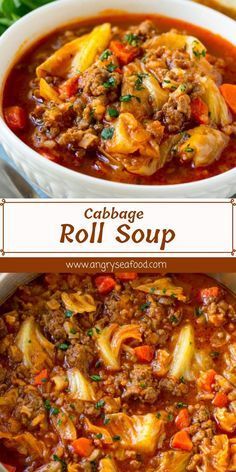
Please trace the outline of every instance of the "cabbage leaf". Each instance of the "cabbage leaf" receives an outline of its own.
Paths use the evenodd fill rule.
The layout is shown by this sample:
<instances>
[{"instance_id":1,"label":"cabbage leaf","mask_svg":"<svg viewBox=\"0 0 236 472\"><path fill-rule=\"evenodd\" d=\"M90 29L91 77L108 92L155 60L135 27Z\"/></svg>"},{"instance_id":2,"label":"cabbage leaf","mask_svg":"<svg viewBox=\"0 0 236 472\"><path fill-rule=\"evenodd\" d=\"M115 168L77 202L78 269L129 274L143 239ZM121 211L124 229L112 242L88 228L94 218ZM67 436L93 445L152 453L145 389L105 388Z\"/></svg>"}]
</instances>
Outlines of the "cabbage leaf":
<instances>
[{"instance_id":1,"label":"cabbage leaf","mask_svg":"<svg viewBox=\"0 0 236 472\"><path fill-rule=\"evenodd\" d=\"M52 368L54 359L54 345L47 340L40 331L33 317L29 317L23 322L19 331L16 338L16 344L23 354L23 361L25 366L29 368L34 372L40 372L43 368L47 367Z\"/></svg>"},{"instance_id":2,"label":"cabbage leaf","mask_svg":"<svg viewBox=\"0 0 236 472\"><path fill-rule=\"evenodd\" d=\"M158 467L158 471L161 472L169 472L167 471L176 472L185 472L191 456L191 454L187 452L171 451L166 451L166 452L160 454L160 463Z\"/></svg>"},{"instance_id":3,"label":"cabbage leaf","mask_svg":"<svg viewBox=\"0 0 236 472\"><path fill-rule=\"evenodd\" d=\"M96 397L94 389L91 383L78 368L72 368L67 371L67 374L69 382L69 390L72 397L83 401L94 402L96 401Z\"/></svg>"},{"instance_id":4,"label":"cabbage leaf","mask_svg":"<svg viewBox=\"0 0 236 472\"><path fill-rule=\"evenodd\" d=\"M172 297L184 302L186 301L186 297L183 292L184 292L183 287L178 287L172 282L171 278L163 277L161 278L156 280L152 282L140 285L141 286L136 286L135 289L147 293L159 296L163 296Z\"/></svg>"},{"instance_id":5,"label":"cabbage leaf","mask_svg":"<svg viewBox=\"0 0 236 472\"><path fill-rule=\"evenodd\" d=\"M106 367L112 370L120 370L120 355L123 343L129 339L133 339L141 341L142 337L139 329L139 325L132 324L120 326L117 324L112 324L107 327L103 329L101 333L97 335L96 342L99 352Z\"/></svg>"},{"instance_id":6,"label":"cabbage leaf","mask_svg":"<svg viewBox=\"0 0 236 472\"><path fill-rule=\"evenodd\" d=\"M63 292L61 295L62 300L67 310L71 311L75 314L91 313L96 311L96 304L93 297L91 295L87 294L81 294L81 292L70 293L70 294Z\"/></svg>"}]
</instances>

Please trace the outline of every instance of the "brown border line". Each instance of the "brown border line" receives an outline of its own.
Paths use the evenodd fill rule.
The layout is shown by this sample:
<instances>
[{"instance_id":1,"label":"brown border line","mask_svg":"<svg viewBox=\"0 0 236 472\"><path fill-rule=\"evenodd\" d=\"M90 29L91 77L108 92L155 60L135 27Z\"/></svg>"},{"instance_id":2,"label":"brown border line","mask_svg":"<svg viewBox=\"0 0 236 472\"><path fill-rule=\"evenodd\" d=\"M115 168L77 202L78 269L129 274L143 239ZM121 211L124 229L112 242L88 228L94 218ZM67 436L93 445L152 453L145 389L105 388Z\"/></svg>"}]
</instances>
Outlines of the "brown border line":
<instances>
[{"instance_id":1,"label":"brown border line","mask_svg":"<svg viewBox=\"0 0 236 472\"><path fill-rule=\"evenodd\" d=\"M107 252L99 252L69 251L62 252L46 251L40 251L34 252L30 251L26 252L18 251L5 251L5 241L4 224L5 220L4 213L4 205L8 203L9 204L57 204L95 204L99 203L106 204L114 204L119 203L130 204L134 203L151 204L155 203L160 204L203 204L207 203L218 204L224 204L231 203L232 207L232 249L229 251L194 251L188 252L178 251L172 252L174 251L148 251L150 252L137 251L133 252L129 251L115 251L110 254L154 254L202 254L229 254L234 257L236 250L234 246L234 208L236 204L233 198L223 202L221 201L193 201L149 201L151 200L143 201L128 201L120 199L110 201L109 199L101 200L86 200L71 201L65 200L52 201L43 199L43 200L20 201L18 200L13 202L2 199L3 213L3 247L1 251L2 256L9 254L23 254L21 255L30 254L74 254L78 255L93 254L107 254Z\"/></svg>"}]
</instances>

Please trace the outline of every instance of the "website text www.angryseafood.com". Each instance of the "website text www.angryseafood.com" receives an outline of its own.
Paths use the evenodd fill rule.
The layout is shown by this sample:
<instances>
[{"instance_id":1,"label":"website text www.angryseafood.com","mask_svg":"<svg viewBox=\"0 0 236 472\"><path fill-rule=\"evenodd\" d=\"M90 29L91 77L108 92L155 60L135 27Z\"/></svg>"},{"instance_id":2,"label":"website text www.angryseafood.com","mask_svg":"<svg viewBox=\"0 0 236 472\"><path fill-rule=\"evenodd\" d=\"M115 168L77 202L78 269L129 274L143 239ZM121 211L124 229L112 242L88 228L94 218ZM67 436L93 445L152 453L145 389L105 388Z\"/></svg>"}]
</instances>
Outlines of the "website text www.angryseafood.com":
<instances>
[{"instance_id":1,"label":"website text www.angryseafood.com","mask_svg":"<svg viewBox=\"0 0 236 472\"><path fill-rule=\"evenodd\" d=\"M137 261L133 260L125 261L120 260L114 261L103 261L105 260L97 261L90 260L86 261L71 261L65 262L66 269L76 269L80 270L83 269L84 271L88 270L92 270L104 272L114 272L118 270L129 270L131 269L137 271L144 269L160 269L164 270L168 268L168 265L166 261L156 261L145 259L142 261Z\"/></svg>"}]
</instances>

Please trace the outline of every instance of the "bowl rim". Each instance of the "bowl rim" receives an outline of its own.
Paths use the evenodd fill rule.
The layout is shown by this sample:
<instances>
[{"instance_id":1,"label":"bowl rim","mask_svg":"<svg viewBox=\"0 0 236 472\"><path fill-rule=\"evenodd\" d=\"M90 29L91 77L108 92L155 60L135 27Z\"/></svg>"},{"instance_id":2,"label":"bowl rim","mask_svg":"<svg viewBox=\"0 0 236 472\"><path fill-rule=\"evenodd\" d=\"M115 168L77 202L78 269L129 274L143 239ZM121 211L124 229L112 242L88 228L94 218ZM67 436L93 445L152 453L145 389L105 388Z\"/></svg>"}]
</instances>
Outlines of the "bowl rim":
<instances>
[{"instance_id":1,"label":"bowl rim","mask_svg":"<svg viewBox=\"0 0 236 472\"><path fill-rule=\"evenodd\" d=\"M81 173L44 158L43 156L24 142L9 128L4 119L2 95L3 97L6 79L13 65L16 60L17 54L15 54L10 65L3 73L3 86L1 92L0 117L0 137L8 143L14 144L14 149L17 149L34 163L41 165L45 172L57 171L57 176L65 177L101 188L113 191L126 190L130 193L135 190L139 189L143 194L150 189L160 189L165 193L169 191L175 192L191 190L201 190L208 186L212 187L223 181L231 181L233 176L236 175L236 167L220 174L196 181L177 184L162 185L158 184L150 185L136 184L106 180L102 178ZM0 39L0 52L2 44L20 28L24 26L33 17L39 17L43 13L52 11L57 7L58 3L66 6L70 3L75 3L75 0L59 0L40 7L24 16L4 32ZM171 3L185 7L191 3L194 19L194 11L201 13L205 13L209 12L220 19L232 24L234 27L235 21L222 13L216 11L209 7L187 0L171 0ZM90 15L86 18L97 18L103 10L103 8L93 15ZM118 11L114 8L109 10L110 13ZM64 25L55 26L55 31ZM87 3L86 0L79 0L79 1ZM29 46L34 44L33 40ZM190 21L183 20L190 24ZM236 47L236 44L230 43ZM167 17L169 15L162 15Z\"/></svg>"}]
</instances>

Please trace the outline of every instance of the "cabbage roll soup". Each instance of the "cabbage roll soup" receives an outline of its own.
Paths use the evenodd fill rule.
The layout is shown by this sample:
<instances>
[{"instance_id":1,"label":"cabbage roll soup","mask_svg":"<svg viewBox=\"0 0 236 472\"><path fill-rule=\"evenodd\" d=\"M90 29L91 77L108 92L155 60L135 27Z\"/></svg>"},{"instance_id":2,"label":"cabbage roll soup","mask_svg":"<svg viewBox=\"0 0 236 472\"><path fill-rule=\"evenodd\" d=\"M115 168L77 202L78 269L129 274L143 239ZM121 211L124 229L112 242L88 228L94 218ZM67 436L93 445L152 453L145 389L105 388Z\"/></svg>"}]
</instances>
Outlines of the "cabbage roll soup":
<instances>
[{"instance_id":1,"label":"cabbage roll soup","mask_svg":"<svg viewBox=\"0 0 236 472\"><path fill-rule=\"evenodd\" d=\"M0 322L0 461L9 472L67 472L136 472L234 471L236 467L236 304L234 296L206 275L165 275L139 276L135 273L120 273L113 275L44 275L29 285L20 287L14 296L1 307Z\"/></svg>"},{"instance_id":2,"label":"cabbage roll soup","mask_svg":"<svg viewBox=\"0 0 236 472\"><path fill-rule=\"evenodd\" d=\"M156 16L132 15L115 16L88 20L53 33L36 44L15 66L7 80L4 95L4 113L7 124L22 140L45 158L84 174L112 181L134 184L154 185L174 184L195 181L217 175L235 167L236 157L235 121L236 109L236 48L222 38L198 27L179 21Z\"/></svg>"}]
</instances>

